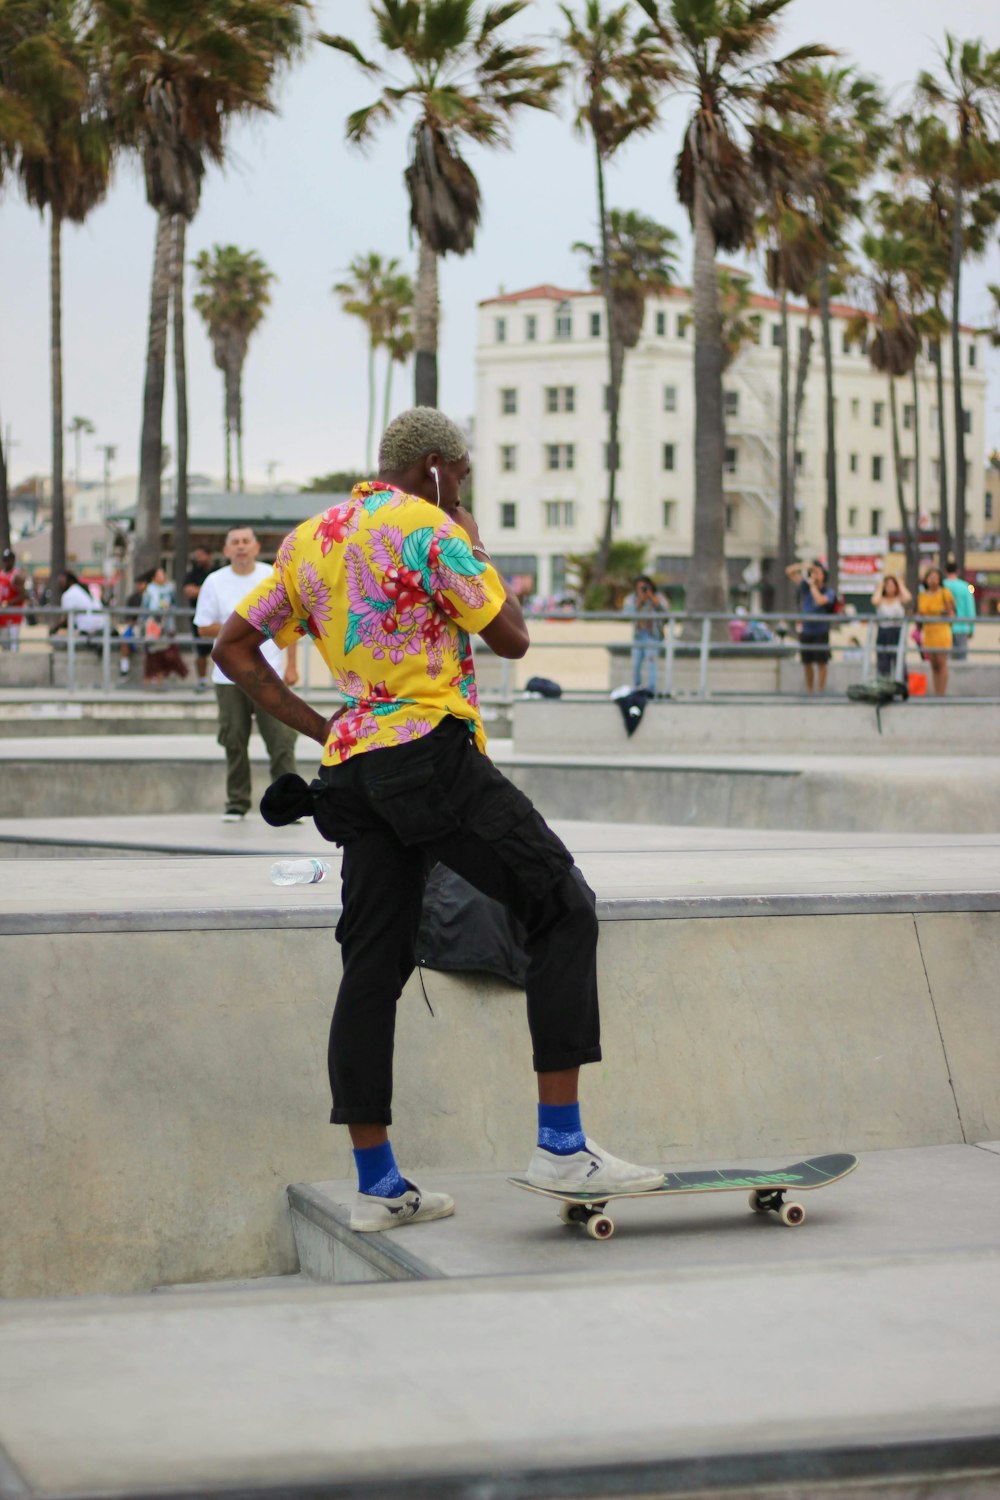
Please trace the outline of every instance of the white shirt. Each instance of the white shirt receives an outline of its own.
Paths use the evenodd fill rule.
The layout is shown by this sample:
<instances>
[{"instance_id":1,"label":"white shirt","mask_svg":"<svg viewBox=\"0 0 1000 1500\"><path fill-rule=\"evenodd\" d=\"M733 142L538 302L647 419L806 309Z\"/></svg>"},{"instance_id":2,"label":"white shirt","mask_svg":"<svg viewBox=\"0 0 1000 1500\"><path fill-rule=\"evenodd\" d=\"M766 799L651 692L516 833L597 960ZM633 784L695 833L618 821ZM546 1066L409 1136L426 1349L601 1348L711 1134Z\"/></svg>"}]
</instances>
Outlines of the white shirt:
<instances>
[{"instance_id":1,"label":"white shirt","mask_svg":"<svg viewBox=\"0 0 1000 1500\"><path fill-rule=\"evenodd\" d=\"M263 581L271 576L273 569L268 565L259 561L248 574L236 574L231 565L209 574L199 592L193 623L195 627L224 623L244 598ZM279 674L283 673L285 652L267 639L261 648L263 657ZM232 681L213 663L212 682L218 684L228 684Z\"/></svg>"},{"instance_id":2,"label":"white shirt","mask_svg":"<svg viewBox=\"0 0 1000 1500\"><path fill-rule=\"evenodd\" d=\"M60 605L65 612L73 614L73 623L75 631L85 633L100 633L103 628L103 611L99 608L90 592L80 584L73 584L61 594Z\"/></svg>"}]
</instances>

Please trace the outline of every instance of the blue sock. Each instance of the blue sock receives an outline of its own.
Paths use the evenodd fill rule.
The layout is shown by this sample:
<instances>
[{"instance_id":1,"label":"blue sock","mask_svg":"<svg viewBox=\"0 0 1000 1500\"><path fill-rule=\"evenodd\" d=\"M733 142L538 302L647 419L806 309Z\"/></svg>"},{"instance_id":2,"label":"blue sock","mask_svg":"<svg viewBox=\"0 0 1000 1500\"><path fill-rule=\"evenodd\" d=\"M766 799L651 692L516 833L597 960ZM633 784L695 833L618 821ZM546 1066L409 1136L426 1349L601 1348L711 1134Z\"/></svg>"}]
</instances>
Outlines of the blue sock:
<instances>
[{"instance_id":1,"label":"blue sock","mask_svg":"<svg viewBox=\"0 0 1000 1500\"><path fill-rule=\"evenodd\" d=\"M581 1125L579 1103L563 1105L538 1105L538 1146L554 1154L567 1155L585 1149L585 1138Z\"/></svg>"},{"instance_id":2,"label":"blue sock","mask_svg":"<svg viewBox=\"0 0 1000 1500\"><path fill-rule=\"evenodd\" d=\"M400 1175L390 1143L386 1141L383 1145L364 1149L355 1149L353 1153L358 1173L360 1193L382 1197L396 1197L407 1191L406 1181Z\"/></svg>"}]
</instances>

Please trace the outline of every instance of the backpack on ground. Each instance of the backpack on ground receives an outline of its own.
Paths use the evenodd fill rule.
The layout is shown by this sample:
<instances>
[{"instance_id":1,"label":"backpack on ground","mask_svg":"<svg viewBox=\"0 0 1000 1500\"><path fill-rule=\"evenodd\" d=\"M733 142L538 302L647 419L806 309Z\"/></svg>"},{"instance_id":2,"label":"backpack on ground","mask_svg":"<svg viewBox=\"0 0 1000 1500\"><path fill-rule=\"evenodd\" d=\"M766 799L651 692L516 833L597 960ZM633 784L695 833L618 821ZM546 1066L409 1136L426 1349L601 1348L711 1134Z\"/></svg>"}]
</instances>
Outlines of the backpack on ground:
<instances>
[{"instance_id":1,"label":"backpack on ground","mask_svg":"<svg viewBox=\"0 0 1000 1500\"><path fill-rule=\"evenodd\" d=\"M851 685L846 689L849 700L873 705L876 710L876 721L879 734L882 734L881 717L881 708L896 701L906 702L910 696L907 684L894 678L883 676L877 676L869 681Z\"/></svg>"}]
</instances>

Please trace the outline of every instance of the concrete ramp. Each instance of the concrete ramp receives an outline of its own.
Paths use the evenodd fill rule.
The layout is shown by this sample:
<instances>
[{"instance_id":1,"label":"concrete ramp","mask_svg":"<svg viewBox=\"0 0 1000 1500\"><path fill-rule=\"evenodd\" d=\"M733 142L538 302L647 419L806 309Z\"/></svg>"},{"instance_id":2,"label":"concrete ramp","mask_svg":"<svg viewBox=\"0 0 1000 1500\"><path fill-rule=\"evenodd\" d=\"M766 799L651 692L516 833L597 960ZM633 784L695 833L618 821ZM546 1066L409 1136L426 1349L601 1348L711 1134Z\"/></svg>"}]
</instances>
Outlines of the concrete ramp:
<instances>
[{"instance_id":1,"label":"concrete ramp","mask_svg":"<svg viewBox=\"0 0 1000 1500\"><path fill-rule=\"evenodd\" d=\"M347 1134L329 1127L325 1053L330 1010L339 978L336 884L278 890L268 885L266 858L175 859L9 862L0 919L0 1134L5 1142L0 1199L5 1204L1 1294L11 1296L138 1290L161 1284L287 1272L296 1268L285 1185L347 1176ZM745 835L715 836L699 851L686 830L636 830L641 848L597 848L576 837L582 868L599 895L604 1063L583 1072L588 1128L632 1159L668 1162L936 1144L1000 1138L1000 1050L995 1005L1000 939L996 844L988 839L801 847L741 848ZM394 1135L400 1155L413 1170L519 1170L533 1139L534 1093L521 994L488 979L427 974L433 1018L413 980L400 1003Z\"/></svg>"}]
</instances>

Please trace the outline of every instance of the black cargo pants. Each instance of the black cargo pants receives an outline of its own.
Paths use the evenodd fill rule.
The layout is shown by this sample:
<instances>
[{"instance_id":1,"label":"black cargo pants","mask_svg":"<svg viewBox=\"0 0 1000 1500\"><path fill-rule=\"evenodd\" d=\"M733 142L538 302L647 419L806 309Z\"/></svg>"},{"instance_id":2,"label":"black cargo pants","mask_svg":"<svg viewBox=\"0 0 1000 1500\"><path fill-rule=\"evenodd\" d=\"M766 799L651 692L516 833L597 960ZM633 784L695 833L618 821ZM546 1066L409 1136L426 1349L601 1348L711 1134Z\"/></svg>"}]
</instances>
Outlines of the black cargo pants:
<instances>
[{"instance_id":1,"label":"black cargo pants","mask_svg":"<svg viewBox=\"0 0 1000 1500\"><path fill-rule=\"evenodd\" d=\"M535 1071L557 1071L600 1060L596 957L598 928L593 895L572 873L573 858L529 802L475 746L466 723L448 717L430 734L407 745L364 753L338 766L321 768L324 790L315 797L314 816L323 836L342 845L343 913L336 932L342 949L343 975L331 1024L328 1056L333 1124L391 1124L392 1073L396 1003L413 969L426 874L437 860L504 905L524 924L529 964L526 981L527 1011Z\"/></svg>"}]
</instances>

